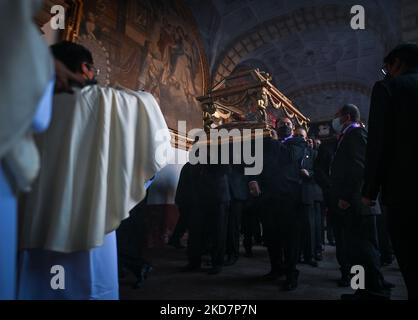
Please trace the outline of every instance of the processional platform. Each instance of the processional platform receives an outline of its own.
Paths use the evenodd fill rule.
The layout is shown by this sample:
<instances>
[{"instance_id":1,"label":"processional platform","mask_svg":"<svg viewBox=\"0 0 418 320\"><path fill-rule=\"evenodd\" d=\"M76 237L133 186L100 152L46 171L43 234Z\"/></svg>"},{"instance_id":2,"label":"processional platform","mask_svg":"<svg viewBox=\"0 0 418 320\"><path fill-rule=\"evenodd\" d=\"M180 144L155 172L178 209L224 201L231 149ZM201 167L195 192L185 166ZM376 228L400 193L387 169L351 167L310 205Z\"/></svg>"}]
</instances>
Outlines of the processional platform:
<instances>
[{"instance_id":1,"label":"processional platform","mask_svg":"<svg viewBox=\"0 0 418 320\"><path fill-rule=\"evenodd\" d=\"M288 117L298 126L308 128L310 119L303 115L289 98L288 98L271 83L272 79L270 75L257 69L253 69L236 73L225 78L214 87L207 95L197 98L201 105L203 113L203 124L205 132L210 132L211 129L228 129L226 130L238 129L243 133L245 129L252 129L251 137L246 137L242 136L243 139L249 138L253 139L257 136L255 133L258 128L257 132L262 132L262 137L274 137L275 133L274 128L278 119L282 117Z\"/></svg>"}]
</instances>

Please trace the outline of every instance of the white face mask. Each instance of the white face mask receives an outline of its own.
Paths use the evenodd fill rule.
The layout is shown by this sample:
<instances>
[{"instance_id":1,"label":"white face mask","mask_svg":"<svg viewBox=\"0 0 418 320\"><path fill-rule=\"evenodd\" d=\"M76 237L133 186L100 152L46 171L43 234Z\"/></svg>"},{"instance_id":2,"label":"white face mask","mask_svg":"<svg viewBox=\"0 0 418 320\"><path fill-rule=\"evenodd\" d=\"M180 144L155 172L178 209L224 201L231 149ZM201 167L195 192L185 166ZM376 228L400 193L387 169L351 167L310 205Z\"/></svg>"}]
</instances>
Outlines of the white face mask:
<instances>
[{"instance_id":1,"label":"white face mask","mask_svg":"<svg viewBox=\"0 0 418 320\"><path fill-rule=\"evenodd\" d=\"M343 124L341 124L340 119L341 118L334 118L332 122L332 126L336 133L341 133L341 132L343 128Z\"/></svg>"}]
</instances>

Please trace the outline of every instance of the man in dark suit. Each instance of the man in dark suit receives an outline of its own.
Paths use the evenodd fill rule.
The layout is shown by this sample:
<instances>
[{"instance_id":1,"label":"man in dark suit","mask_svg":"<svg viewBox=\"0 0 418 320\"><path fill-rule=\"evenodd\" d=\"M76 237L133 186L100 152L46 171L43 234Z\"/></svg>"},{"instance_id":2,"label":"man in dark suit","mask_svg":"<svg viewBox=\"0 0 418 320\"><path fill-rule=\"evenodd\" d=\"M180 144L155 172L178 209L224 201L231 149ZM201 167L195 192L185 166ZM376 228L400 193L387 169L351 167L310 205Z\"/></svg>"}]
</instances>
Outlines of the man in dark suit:
<instances>
[{"instance_id":1,"label":"man in dark suit","mask_svg":"<svg viewBox=\"0 0 418 320\"><path fill-rule=\"evenodd\" d=\"M271 279L276 279L282 275L286 275L285 290L293 290L297 288L299 272L296 267L298 260L300 249L301 203L301 165L306 145L305 139L298 137L292 139L293 124L289 118L283 118L278 122L277 131L279 140L266 140L264 146L263 171L261 175L250 182L250 190L252 195L257 196L261 195L263 204L262 217L263 230L271 265L271 272L266 276Z\"/></svg>"},{"instance_id":2,"label":"man in dark suit","mask_svg":"<svg viewBox=\"0 0 418 320\"><path fill-rule=\"evenodd\" d=\"M318 139L314 139L314 146L312 150L313 154L313 171L315 175L312 180L314 199L314 203L313 207L314 211L314 222L315 244L314 249L315 257L314 255L316 261L320 261L323 259L322 255L324 239L324 223L325 215L323 210L324 206L324 198L323 193L321 188L317 182L315 168L315 163L318 156L318 150L322 142Z\"/></svg>"},{"instance_id":3,"label":"man in dark suit","mask_svg":"<svg viewBox=\"0 0 418 320\"><path fill-rule=\"evenodd\" d=\"M393 249L388 230L387 211L385 205L384 207L381 201L381 196L378 196L378 200L375 205L381 210L381 215L377 217L377 227L378 233L379 247L381 255L381 262L382 266L388 266L393 263L395 259Z\"/></svg>"},{"instance_id":4,"label":"man in dark suit","mask_svg":"<svg viewBox=\"0 0 418 320\"><path fill-rule=\"evenodd\" d=\"M339 216L342 224L343 239L342 248L346 259L343 272L350 272L351 266L358 265L363 266L365 273L365 290L356 290L355 298L362 298L377 297L388 298L388 293L383 286L383 277L380 271L380 259L377 241L376 218L368 207L361 202L361 192L363 181L367 139L367 132L360 123L360 111L355 105L349 104L344 106L338 111L333 123L334 130L340 134L331 167L331 196L334 214Z\"/></svg>"},{"instance_id":5,"label":"man in dark suit","mask_svg":"<svg viewBox=\"0 0 418 320\"><path fill-rule=\"evenodd\" d=\"M135 275L136 280L133 286L135 288L139 288L143 283L147 277L148 273L152 271L152 266L144 257L144 250L146 246L147 227L146 218L147 208L148 188L146 197L129 212L129 218L122 221L119 227L116 231L117 241L118 263L119 277L122 278L126 275L126 270L131 272Z\"/></svg>"},{"instance_id":6,"label":"man in dark suit","mask_svg":"<svg viewBox=\"0 0 418 320\"><path fill-rule=\"evenodd\" d=\"M313 169L312 154L310 154L308 145L304 136L295 136L283 142L290 154L290 158L288 162L282 165L281 169L284 174L284 188L281 193L283 202L279 203L282 209L279 212L280 234L282 235L286 270L286 275L285 290L293 290L297 288L298 282L299 271L296 266L300 256L301 240L301 236L304 218L309 220L312 216L313 193L309 182L313 177ZM312 266L317 266L316 262L312 260L312 247L305 261ZM313 221L308 221L307 223L309 230L313 225ZM309 247L315 241L311 237ZM312 231L309 236L313 235Z\"/></svg>"},{"instance_id":7,"label":"man in dark suit","mask_svg":"<svg viewBox=\"0 0 418 320\"><path fill-rule=\"evenodd\" d=\"M252 196L249 196L246 202L242 215L241 227L241 231L243 235L243 244L245 251L244 256L248 258L253 257L253 253L252 249L254 244L263 244L261 229L260 215L260 211L261 205L260 198Z\"/></svg>"},{"instance_id":8,"label":"man in dark suit","mask_svg":"<svg viewBox=\"0 0 418 320\"><path fill-rule=\"evenodd\" d=\"M231 197L231 200L229 208L228 219L227 240L226 249L227 259L223 265L228 266L235 264L237 261L239 256L240 238L240 229L242 213L247 200L249 191L248 188L247 179L244 174L244 168L240 165L235 165L231 164L228 169L228 177L229 189Z\"/></svg>"},{"instance_id":9,"label":"man in dark suit","mask_svg":"<svg viewBox=\"0 0 418 320\"><path fill-rule=\"evenodd\" d=\"M271 269L269 273L264 276L265 279L274 280L284 274L283 249L278 230L278 208L276 196L276 187L282 179L279 174L281 158L285 157L283 148L279 148L280 142L271 138L265 138L263 142L263 170L259 176L248 176L250 193L255 199L258 199L261 223L262 225L264 241L267 247Z\"/></svg>"},{"instance_id":10,"label":"man in dark suit","mask_svg":"<svg viewBox=\"0 0 418 320\"><path fill-rule=\"evenodd\" d=\"M416 121L418 114L418 44L402 44L395 48L384 60L386 72L392 79L378 82L374 86L372 94L369 121L369 143L367 149L367 159L365 171L365 184L363 190L363 203L367 205L373 205L381 189L382 203L386 206L388 225L394 251L407 287L409 299L418 299L418 265L415 252L411 246L418 242L418 234L415 223L417 210L416 198L418 194L418 172L416 168L416 152L418 148L416 136L416 129L414 125L410 125L409 121Z\"/></svg>"},{"instance_id":11,"label":"man in dark suit","mask_svg":"<svg viewBox=\"0 0 418 320\"><path fill-rule=\"evenodd\" d=\"M301 231L301 252L303 256L303 263L308 264L314 267L318 267L318 263L314 260L316 239L315 238L315 197L314 166L314 151L307 139L307 133L305 129L301 128L297 128L294 133L294 137L301 137L305 142L303 159L301 162L301 184L302 182L301 191L301 206L302 211L301 215L302 219Z\"/></svg>"},{"instance_id":12,"label":"man in dark suit","mask_svg":"<svg viewBox=\"0 0 418 320\"><path fill-rule=\"evenodd\" d=\"M195 209L189 218L189 238L187 251L189 263L184 270L191 271L201 268L201 258L207 247L211 256L212 267L207 273L212 275L220 273L223 267L226 244L227 227L229 204L231 199L227 175L228 165L214 164L210 164L210 152L212 147L207 146L208 150L207 155L207 164L198 163L194 165L195 167L193 179L193 185L195 189L195 193L191 200Z\"/></svg>"},{"instance_id":13,"label":"man in dark suit","mask_svg":"<svg viewBox=\"0 0 418 320\"><path fill-rule=\"evenodd\" d=\"M196 171L196 167L189 162L187 162L182 168L180 174L178 183L176 191L175 202L178 208L179 212L179 218L173 233L168 243L176 248L184 248L180 241L183 236L188 229L188 222L190 217L193 213L193 210L196 210L193 199L194 189L194 178Z\"/></svg>"},{"instance_id":14,"label":"man in dark suit","mask_svg":"<svg viewBox=\"0 0 418 320\"><path fill-rule=\"evenodd\" d=\"M337 147L337 141L334 139L330 139L322 144L319 150L315 165L316 178L322 189L327 208L327 235L329 242L334 239L336 248L336 255L337 261L340 267L341 277L338 282L338 286L343 287L350 287L350 265L347 254L344 227L344 217L338 213L337 207L331 193L332 187L331 167L335 151ZM332 232L333 239L330 239L328 233Z\"/></svg>"},{"instance_id":15,"label":"man in dark suit","mask_svg":"<svg viewBox=\"0 0 418 320\"><path fill-rule=\"evenodd\" d=\"M332 160L336 147L336 141L335 137L331 137L327 139L322 141L320 146L318 150L318 154L315 160L314 170L315 172L315 179L322 191L323 197L323 205L322 210L327 213L325 217L326 225L326 236L329 244L335 246L334 225L332 219L332 215L330 203L330 196L329 192L331 184L330 173L330 168Z\"/></svg>"}]
</instances>

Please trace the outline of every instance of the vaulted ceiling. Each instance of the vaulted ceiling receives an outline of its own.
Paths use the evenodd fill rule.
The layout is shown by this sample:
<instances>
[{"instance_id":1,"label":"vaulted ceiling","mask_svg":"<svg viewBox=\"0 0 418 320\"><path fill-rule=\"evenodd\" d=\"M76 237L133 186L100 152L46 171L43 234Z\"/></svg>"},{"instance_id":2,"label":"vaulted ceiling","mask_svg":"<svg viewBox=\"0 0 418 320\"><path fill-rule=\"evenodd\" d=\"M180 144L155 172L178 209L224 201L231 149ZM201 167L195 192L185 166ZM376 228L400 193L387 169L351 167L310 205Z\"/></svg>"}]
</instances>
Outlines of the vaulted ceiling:
<instances>
[{"instance_id":1,"label":"vaulted ceiling","mask_svg":"<svg viewBox=\"0 0 418 320\"><path fill-rule=\"evenodd\" d=\"M253 67L257 67L272 74L275 85L285 94L312 120L317 120L332 117L338 107L345 103L358 104L366 120L371 88L375 81L381 79L380 70L385 53L400 41L400 10L398 1L390 0L247 0L186 0L187 4L191 7L204 41L213 85L232 72L235 68L244 64ZM350 12L351 7L359 4L365 7L366 30L354 30L349 26L352 16Z\"/></svg>"}]
</instances>

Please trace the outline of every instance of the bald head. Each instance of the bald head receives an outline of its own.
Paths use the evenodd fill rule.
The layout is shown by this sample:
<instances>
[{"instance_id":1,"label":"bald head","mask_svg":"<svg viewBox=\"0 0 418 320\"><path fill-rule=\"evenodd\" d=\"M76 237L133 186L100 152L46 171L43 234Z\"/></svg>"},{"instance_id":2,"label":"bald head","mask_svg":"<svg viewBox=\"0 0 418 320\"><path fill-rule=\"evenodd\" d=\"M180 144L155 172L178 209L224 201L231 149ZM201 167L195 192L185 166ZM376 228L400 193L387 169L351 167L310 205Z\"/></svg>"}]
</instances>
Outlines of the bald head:
<instances>
[{"instance_id":1,"label":"bald head","mask_svg":"<svg viewBox=\"0 0 418 320\"><path fill-rule=\"evenodd\" d=\"M360 122L361 117L359 108L356 105L352 104L346 104L337 112L336 116L340 117L344 117L348 120L352 122Z\"/></svg>"}]
</instances>

